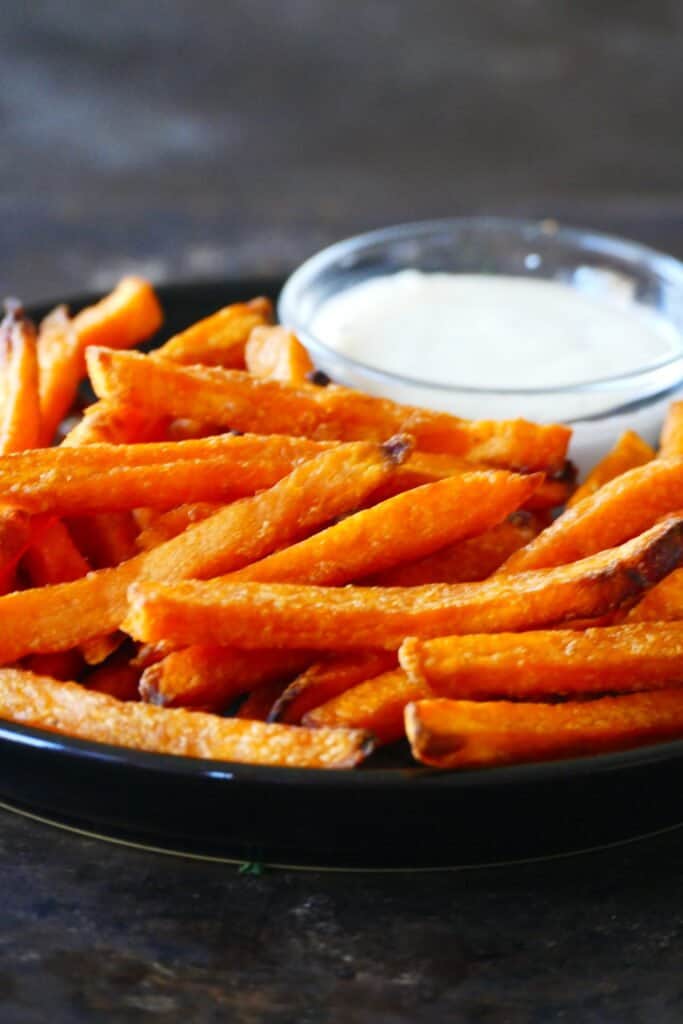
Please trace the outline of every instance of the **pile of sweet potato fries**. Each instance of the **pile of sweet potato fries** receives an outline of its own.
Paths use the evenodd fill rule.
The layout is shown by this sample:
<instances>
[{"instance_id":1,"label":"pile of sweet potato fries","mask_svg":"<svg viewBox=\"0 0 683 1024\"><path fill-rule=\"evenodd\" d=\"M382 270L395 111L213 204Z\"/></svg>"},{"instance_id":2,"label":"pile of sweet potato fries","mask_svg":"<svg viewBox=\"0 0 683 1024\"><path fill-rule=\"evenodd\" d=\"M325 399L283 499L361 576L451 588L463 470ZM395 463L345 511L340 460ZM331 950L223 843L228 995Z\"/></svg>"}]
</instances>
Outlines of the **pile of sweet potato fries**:
<instances>
[{"instance_id":1,"label":"pile of sweet potato fries","mask_svg":"<svg viewBox=\"0 0 683 1024\"><path fill-rule=\"evenodd\" d=\"M59 306L36 329L18 303L7 302L0 337L0 718L86 739L178 755L262 764L325 768L353 767L377 746L408 738L415 758L434 767L468 767L547 759L620 749L683 735L683 441L683 403L671 405L658 453L631 431L575 490L567 461L568 428L515 421L472 421L359 393L327 382L293 334L272 323L272 306L265 298L223 308L146 354L129 350L158 332L163 318L155 292L143 279L126 278L106 298L74 315ZM86 373L98 400L78 415L78 390Z\"/></svg>"}]
</instances>

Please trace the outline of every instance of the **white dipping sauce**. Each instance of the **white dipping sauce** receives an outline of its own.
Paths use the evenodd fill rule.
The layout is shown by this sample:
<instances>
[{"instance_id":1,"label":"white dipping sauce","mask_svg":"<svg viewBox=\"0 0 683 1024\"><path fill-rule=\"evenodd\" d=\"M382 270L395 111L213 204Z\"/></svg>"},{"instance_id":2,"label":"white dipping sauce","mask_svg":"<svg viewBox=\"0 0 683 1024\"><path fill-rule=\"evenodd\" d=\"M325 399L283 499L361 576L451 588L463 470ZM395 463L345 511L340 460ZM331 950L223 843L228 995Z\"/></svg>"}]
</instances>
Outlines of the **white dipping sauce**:
<instances>
[{"instance_id":1,"label":"white dipping sauce","mask_svg":"<svg viewBox=\"0 0 683 1024\"><path fill-rule=\"evenodd\" d=\"M408 378L413 382L386 381L372 389L400 401L440 408L465 417L505 419L520 416L541 422L562 421L605 415L611 409L641 397L638 382L616 394L607 390L559 395L543 389L580 385L646 369L681 354L681 336L674 325L656 312L634 302L629 282L593 268L581 268L574 276L576 286L541 279L483 274L422 273L413 269L373 278L331 296L317 309L309 328L315 337L341 355L348 356L367 367ZM624 420L605 431L606 423L590 423L590 454L572 448L572 456L585 465L597 458L627 425L654 439L663 413L647 407L647 424L639 413L610 420ZM538 389L536 394L522 396L439 392L439 386L490 389ZM326 369L341 382L369 387L355 378L353 368L341 370L332 360ZM574 432L581 447L581 424Z\"/></svg>"}]
</instances>

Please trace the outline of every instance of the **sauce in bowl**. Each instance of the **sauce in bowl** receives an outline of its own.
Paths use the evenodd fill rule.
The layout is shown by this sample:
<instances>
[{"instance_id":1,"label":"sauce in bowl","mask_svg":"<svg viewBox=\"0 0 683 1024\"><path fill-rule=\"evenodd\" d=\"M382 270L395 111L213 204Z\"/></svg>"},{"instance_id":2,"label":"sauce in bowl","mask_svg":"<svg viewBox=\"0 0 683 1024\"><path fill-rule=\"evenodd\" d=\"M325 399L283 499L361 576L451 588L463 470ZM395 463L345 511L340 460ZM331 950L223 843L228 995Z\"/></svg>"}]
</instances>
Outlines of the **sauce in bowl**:
<instances>
[{"instance_id":1,"label":"sauce in bowl","mask_svg":"<svg viewBox=\"0 0 683 1024\"><path fill-rule=\"evenodd\" d=\"M554 281L500 275L431 273L408 270L371 279L334 295L319 307L311 325L312 333L338 351L373 368L430 384L489 389L548 389L589 383L600 379L635 372L669 359L681 352L681 337L672 323L654 311L632 302L625 290L614 287L608 297ZM547 418L554 415L552 393L547 396Z\"/></svg>"}]
</instances>

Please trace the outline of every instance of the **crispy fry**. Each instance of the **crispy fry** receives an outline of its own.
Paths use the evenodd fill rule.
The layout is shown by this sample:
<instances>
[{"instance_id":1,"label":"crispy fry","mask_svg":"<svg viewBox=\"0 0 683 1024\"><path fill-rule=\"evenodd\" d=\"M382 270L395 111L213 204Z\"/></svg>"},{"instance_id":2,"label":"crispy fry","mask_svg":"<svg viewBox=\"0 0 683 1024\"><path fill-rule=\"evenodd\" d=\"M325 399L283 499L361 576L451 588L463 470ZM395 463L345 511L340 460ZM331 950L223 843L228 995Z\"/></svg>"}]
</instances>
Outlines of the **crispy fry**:
<instances>
[{"instance_id":1,"label":"crispy fry","mask_svg":"<svg viewBox=\"0 0 683 1024\"><path fill-rule=\"evenodd\" d=\"M657 741L674 738L683 734L683 690L662 690L653 692L552 705L528 703L452 701L445 699L423 700L409 705L405 712L405 726L414 756L423 763L442 768L461 768L555 759L625 749Z\"/></svg>"},{"instance_id":2,"label":"crispy fry","mask_svg":"<svg viewBox=\"0 0 683 1024\"><path fill-rule=\"evenodd\" d=\"M505 575L566 564L620 544L646 530L661 517L683 507L683 459L655 460L622 474L565 512L526 547L515 553L504 563L498 573Z\"/></svg>"},{"instance_id":3,"label":"crispy fry","mask_svg":"<svg viewBox=\"0 0 683 1024\"><path fill-rule=\"evenodd\" d=\"M0 454L38 447L41 429L40 408L38 393L38 367L36 351L35 329L31 321L26 318L19 304L7 303L6 314L0 325Z\"/></svg>"},{"instance_id":4,"label":"crispy fry","mask_svg":"<svg viewBox=\"0 0 683 1024\"><path fill-rule=\"evenodd\" d=\"M541 480L540 474L526 477L495 471L480 471L455 476L405 492L349 517L292 547L276 552L261 562L246 567L232 576L233 581L292 582L338 585L429 554L448 543L476 534L494 525L524 502Z\"/></svg>"},{"instance_id":5,"label":"crispy fry","mask_svg":"<svg viewBox=\"0 0 683 1024\"><path fill-rule=\"evenodd\" d=\"M126 614L128 586L137 580L174 580L228 573L296 539L356 505L393 470L399 455L397 448L386 449L369 443L333 447L300 466L268 490L250 498L241 499L172 540L113 569L104 569L72 583L14 593L0 597L0 620L4 625L0 638L0 662L6 663L31 653L66 649L118 628Z\"/></svg>"},{"instance_id":6,"label":"crispy fry","mask_svg":"<svg viewBox=\"0 0 683 1024\"><path fill-rule=\"evenodd\" d=\"M269 721L269 714L273 706L281 695L286 683L282 681L273 681L259 686L250 693L242 703L236 713L237 718L264 722Z\"/></svg>"},{"instance_id":7,"label":"crispy fry","mask_svg":"<svg viewBox=\"0 0 683 1024\"><path fill-rule=\"evenodd\" d=\"M363 439L382 440L399 431L413 434L417 448L427 451L444 452L506 468L553 471L563 466L570 430L560 425L539 426L525 421L467 421L448 414L414 408L339 387L295 388L277 381L259 379L243 373L215 368L177 366L160 360L154 361L140 354L90 348L88 352L88 365L93 388L100 398L115 399L129 404L143 401L159 416L188 417L255 433L280 432L323 439L350 440Z\"/></svg>"},{"instance_id":8,"label":"crispy fry","mask_svg":"<svg viewBox=\"0 0 683 1024\"><path fill-rule=\"evenodd\" d=\"M659 454L659 458L683 457L683 401L676 401L669 405L667 413L661 433Z\"/></svg>"},{"instance_id":9,"label":"crispy fry","mask_svg":"<svg viewBox=\"0 0 683 1024\"><path fill-rule=\"evenodd\" d=\"M170 360L178 364L199 364L239 369L245 366L245 345L252 330L272 321L272 305L268 299L259 298L250 302L232 304L199 321L181 333L174 336L154 352L153 357Z\"/></svg>"},{"instance_id":10,"label":"crispy fry","mask_svg":"<svg viewBox=\"0 0 683 1024\"><path fill-rule=\"evenodd\" d=\"M23 667L38 675L46 675L52 678L64 681L71 680L80 675L83 669L83 659L78 649L46 654L35 654L26 659Z\"/></svg>"},{"instance_id":11,"label":"crispy fry","mask_svg":"<svg viewBox=\"0 0 683 1024\"><path fill-rule=\"evenodd\" d=\"M582 633L566 630L447 637L424 641L414 638L405 640L399 652L401 666L410 678L425 684L437 695L458 699L485 700L499 697L521 699L557 696L660 689L683 683L683 624L658 624L640 623L588 629Z\"/></svg>"},{"instance_id":12,"label":"crispy fry","mask_svg":"<svg viewBox=\"0 0 683 1024\"><path fill-rule=\"evenodd\" d=\"M85 680L85 684L89 690L103 693L122 701L140 701L140 696L138 687L141 674L141 670L130 663L129 655L124 649L116 653L106 664L102 665L89 674Z\"/></svg>"},{"instance_id":13,"label":"crispy fry","mask_svg":"<svg viewBox=\"0 0 683 1024\"><path fill-rule=\"evenodd\" d=\"M314 655L306 651L285 652L274 650L243 651L233 648L196 645L173 652L145 667L140 684L140 693L145 701L164 706L209 706L221 708L237 697L253 688L272 681L286 680L309 665Z\"/></svg>"},{"instance_id":14,"label":"crispy fry","mask_svg":"<svg viewBox=\"0 0 683 1024\"><path fill-rule=\"evenodd\" d=\"M144 340L156 331L162 322L162 314L156 295L148 282L136 277L127 277L122 279L115 289L97 303L83 310L70 321L63 307L54 311L41 328L38 346L38 357L40 372L40 405L44 421L43 444L49 444L59 423L71 406L75 398L79 383L85 372L84 353L89 345L106 345L110 348L128 348Z\"/></svg>"},{"instance_id":15,"label":"crispy fry","mask_svg":"<svg viewBox=\"0 0 683 1024\"><path fill-rule=\"evenodd\" d=\"M331 657L315 663L290 683L274 703L268 717L268 721L280 721L289 724L300 724L304 715L362 682L373 678L396 667L397 661L394 652L380 651L365 651Z\"/></svg>"},{"instance_id":16,"label":"crispy fry","mask_svg":"<svg viewBox=\"0 0 683 1024\"><path fill-rule=\"evenodd\" d=\"M672 621L683 619L683 570L676 570L668 576L649 592L643 598L628 614L628 621L638 622L653 621Z\"/></svg>"},{"instance_id":17,"label":"crispy fry","mask_svg":"<svg viewBox=\"0 0 683 1024\"><path fill-rule=\"evenodd\" d=\"M536 628L572 619L599 616L634 599L677 567L683 558L683 518L671 517L618 549L608 550L571 565L509 577L496 576L480 583L401 588L320 587L281 583L187 582L175 584L146 584L130 587L130 608L124 627L135 639L148 642L166 639L182 645L200 642L249 648L269 646L341 650L362 647L398 648L406 636L428 637L458 633L512 631Z\"/></svg>"},{"instance_id":18,"label":"crispy fry","mask_svg":"<svg viewBox=\"0 0 683 1024\"><path fill-rule=\"evenodd\" d=\"M371 586L413 586L434 583L463 583L484 580L492 573L513 553L528 543L539 532L534 517L524 513L516 513L511 517L479 535L447 546L426 557L404 564L366 578L363 584Z\"/></svg>"},{"instance_id":19,"label":"crispy fry","mask_svg":"<svg viewBox=\"0 0 683 1024\"><path fill-rule=\"evenodd\" d=\"M227 435L197 441L124 445L92 444L76 447L64 446L0 457L0 495L35 512L49 511L61 514L80 514L148 505L168 508L177 503L223 496L243 496L272 485L301 463L336 446L281 436L240 436Z\"/></svg>"},{"instance_id":20,"label":"crispy fry","mask_svg":"<svg viewBox=\"0 0 683 1024\"><path fill-rule=\"evenodd\" d=\"M163 314L157 297L151 284L140 277L128 276L121 279L113 290L96 303L80 311L74 318L74 325L81 351L92 345L100 346L105 345L111 349L127 349L147 339L158 329L163 320Z\"/></svg>"},{"instance_id":21,"label":"crispy fry","mask_svg":"<svg viewBox=\"0 0 683 1024\"><path fill-rule=\"evenodd\" d=\"M51 519L42 530L35 532L22 560L28 572L31 585L36 587L75 580L84 576L90 571L91 566L78 549L64 524L59 520Z\"/></svg>"},{"instance_id":22,"label":"crispy fry","mask_svg":"<svg viewBox=\"0 0 683 1024\"><path fill-rule=\"evenodd\" d=\"M133 557L137 552L137 528L132 516L125 512L115 512L104 515L82 516L70 516L69 527L77 542L79 548L87 557L91 565L96 569L115 566Z\"/></svg>"},{"instance_id":23,"label":"crispy fry","mask_svg":"<svg viewBox=\"0 0 683 1024\"><path fill-rule=\"evenodd\" d=\"M255 327L248 338L244 352L245 360L248 371L258 377L274 380L278 380L295 385L305 385L314 368L307 351L292 332L281 326Z\"/></svg>"},{"instance_id":24,"label":"crispy fry","mask_svg":"<svg viewBox=\"0 0 683 1024\"><path fill-rule=\"evenodd\" d=\"M302 721L307 728L325 728L334 723L342 727L356 727L355 722L364 723L361 727L372 733L378 745L394 742L404 735L404 709L412 701L417 701L432 696L432 691L423 684L409 678L398 668L361 683L305 714Z\"/></svg>"},{"instance_id":25,"label":"crispy fry","mask_svg":"<svg viewBox=\"0 0 683 1024\"><path fill-rule=\"evenodd\" d=\"M185 504L150 517L140 531L136 539L136 547L142 551L151 549L183 532L188 526L202 521L219 510L224 503L208 502ZM146 514L154 510L145 510Z\"/></svg>"},{"instance_id":26,"label":"crispy fry","mask_svg":"<svg viewBox=\"0 0 683 1024\"><path fill-rule=\"evenodd\" d=\"M9 505L0 505L0 573L12 571L30 543L32 536L32 525L30 516L24 509Z\"/></svg>"},{"instance_id":27,"label":"crispy fry","mask_svg":"<svg viewBox=\"0 0 683 1024\"><path fill-rule=\"evenodd\" d=\"M655 450L635 432L627 429L620 437L612 449L591 471L584 482L575 492L568 501L568 508L576 505L585 498L592 495L607 483L626 472L632 469L647 463L655 457Z\"/></svg>"},{"instance_id":28,"label":"crispy fry","mask_svg":"<svg viewBox=\"0 0 683 1024\"><path fill-rule=\"evenodd\" d=\"M123 703L105 694L90 691L74 683L60 682L17 669L2 669L0 673L0 716L6 720L98 742L162 753L234 762L317 768L346 768L359 763L372 749L371 739L367 733L350 730L307 730L289 726L225 718L196 711L162 709L142 703Z\"/></svg>"},{"instance_id":29,"label":"crispy fry","mask_svg":"<svg viewBox=\"0 0 683 1024\"><path fill-rule=\"evenodd\" d=\"M151 415L141 406L134 407L113 403L98 401L86 409L82 418L65 436L62 443L63 447L73 447L98 444L136 444L162 441L167 420Z\"/></svg>"}]
</instances>

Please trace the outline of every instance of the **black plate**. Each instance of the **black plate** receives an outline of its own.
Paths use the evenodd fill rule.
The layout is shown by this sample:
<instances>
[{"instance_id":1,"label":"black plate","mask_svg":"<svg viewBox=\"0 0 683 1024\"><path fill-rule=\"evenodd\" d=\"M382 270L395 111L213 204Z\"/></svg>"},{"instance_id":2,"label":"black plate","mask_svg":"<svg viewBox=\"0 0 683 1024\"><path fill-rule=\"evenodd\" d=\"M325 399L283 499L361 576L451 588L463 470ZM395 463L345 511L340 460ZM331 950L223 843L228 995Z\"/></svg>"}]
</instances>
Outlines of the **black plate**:
<instances>
[{"instance_id":1,"label":"black plate","mask_svg":"<svg viewBox=\"0 0 683 1024\"><path fill-rule=\"evenodd\" d=\"M359 770L349 772L257 767L151 754L77 740L30 728L0 722L0 799L15 807L84 830L164 849L243 860L306 866L371 867L430 867L491 863L574 852L670 827L681 821L679 790L683 781L683 740L626 752L544 764L440 774L411 764L406 750L382 751ZM225 303L278 292L279 281L260 280L161 287L160 292L166 312L165 334L173 333ZM75 308L91 299L86 295L71 302Z\"/></svg>"}]
</instances>

